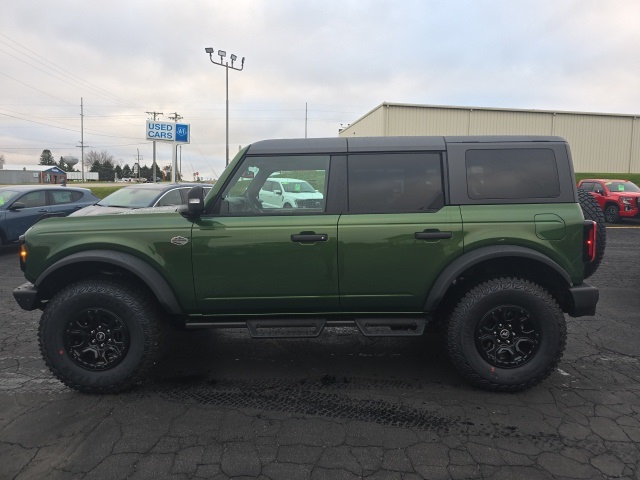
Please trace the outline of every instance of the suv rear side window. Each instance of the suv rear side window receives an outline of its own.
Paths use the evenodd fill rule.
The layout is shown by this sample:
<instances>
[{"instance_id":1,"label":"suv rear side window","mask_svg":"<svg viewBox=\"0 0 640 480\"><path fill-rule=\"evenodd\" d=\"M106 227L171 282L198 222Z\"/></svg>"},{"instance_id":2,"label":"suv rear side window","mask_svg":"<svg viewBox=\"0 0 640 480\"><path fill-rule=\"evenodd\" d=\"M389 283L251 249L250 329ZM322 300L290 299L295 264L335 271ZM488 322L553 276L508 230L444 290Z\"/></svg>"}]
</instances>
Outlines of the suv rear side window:
<instances>
[{"instance_id":1,"label":"suv rear side window","mask_svg":"<svg viewBox=\"0 0 640 480\"><path fill-rule=\"evenodd\" d=\"M348 185L349 211L353 213L389 213L434 211L444 206L441 159L438 153L389 153L380 154L350 155L348 161Z\"/></svg>"},{"instance_id":2,"label":"suv rear side window","mask_svg":"<svg viewBox=\"0 0 640 480\"><path fill-rule=\"evenodd\" d=\"M556 160L553 150L538 148L534 149L489 149L467 150L466 157L467 192L470 199L501 199L554 198L560 196L560 187Z\"/></svg>"},{"instance_id":3,"label":"suv rear side window","mask_svg":"<svg viewBox=\"0 0 640 480\"><path fill-rule=\"evenodd\" d=\"M71 203L79 200L83 195L79 192L68 190L57 190L55 191L50 191L50 203L53 205L57 205Z\"/></svg>"}]
</instances>

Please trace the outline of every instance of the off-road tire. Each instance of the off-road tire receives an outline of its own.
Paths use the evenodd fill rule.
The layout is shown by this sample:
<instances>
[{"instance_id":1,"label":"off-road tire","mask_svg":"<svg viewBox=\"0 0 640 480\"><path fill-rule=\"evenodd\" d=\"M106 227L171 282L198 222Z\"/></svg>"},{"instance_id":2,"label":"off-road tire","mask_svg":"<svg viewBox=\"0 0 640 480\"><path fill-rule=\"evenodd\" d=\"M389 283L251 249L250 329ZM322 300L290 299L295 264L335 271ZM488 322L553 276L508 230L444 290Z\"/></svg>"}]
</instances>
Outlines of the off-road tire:
<instances>
[{"instance_id":1,"label":"off-road tire","mask_svg":"<svg viewBox=\"0 0 640 480\"><path fill-rule=\"evenodd\" d=\"M564 315L554 298L540 286L527 280L516 278L496 278L480 284L470 289L455 308L449 322L447 334L447 345L450 359L461 375L474 385L483 389L493 391L520 391L530 388L549 376L559 363L566 345L566 325ZM509 330L515 325L514 330L524 330L517 322L533 324L538 344L529 357L520 364L505 366L489 360L484 352L484 343L479 345L481 336L478 332L481 327L489 319L497 324L499 319L504 318L500 312L526 312L527 316L519 314L509 321ZM499 337L502 331L497 327L495 332ZM514 334L512 340L519 341Z\"/></svg>"},{"instance_id":2,"label":"off-road tire","mask_svg":"<svg viewBox=\"0 0 640 480\"><path fill-rule=\"evenodd\" d=\"M160 308L150 294L133 283L120 282L110 279L95 278L74 283L61 290L46 306L40 320L39 333L40 350L46 364L54 376L70 388L86 393L115 393L123 391L142 381L148 371L157 361L161 353L166 326ZM94 343L86 323L98 325L103 317L113 319L120 327L120 338L126 330L127 347L120 350L122 354L118 357L111 352L108 358L115 358L113 365L87 362L83 366L84 358L78 355L79 348L74 348L78 337L82 338L82 345ZM84 325L76 328L75 324L82 321ZM107 341L117 341L117 339L107 337Z\"/></svg>"},{"instance_id":3,"label":"off-road tire","mask_svg":"<svg viewBox=\"0 0 640 480\"><path fill-rule=\"evenodd\" d=\"M604 256L606 245L606 223L604 214L596 199L588 192L582 189L578 189L579 202L585 219L594 221L597 225L596 236L596 258L591 262L584 264L584 278L588 278L596 272Z\"/></svg>"}]
</instances>

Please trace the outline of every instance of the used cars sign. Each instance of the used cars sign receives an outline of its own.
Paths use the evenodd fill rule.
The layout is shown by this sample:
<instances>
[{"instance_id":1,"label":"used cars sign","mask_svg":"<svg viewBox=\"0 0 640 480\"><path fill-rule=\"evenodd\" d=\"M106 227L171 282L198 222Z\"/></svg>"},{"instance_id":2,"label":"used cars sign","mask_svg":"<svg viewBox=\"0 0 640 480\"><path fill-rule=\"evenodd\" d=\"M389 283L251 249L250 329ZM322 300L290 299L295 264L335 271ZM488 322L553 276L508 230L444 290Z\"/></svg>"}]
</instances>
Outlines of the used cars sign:
<instances>
[{"instance_id":1,"label":"used cars sign","mask_svg":"<svg viewBox=\"0 0 640 480\"><path fill-rule=\"evenodd\" d=\"M169 142L189 143L190 137L190 124L179 124L171 122L163 122L151 120L146 121L146 139L149 140Z\"/></svg>"}]
</instances>

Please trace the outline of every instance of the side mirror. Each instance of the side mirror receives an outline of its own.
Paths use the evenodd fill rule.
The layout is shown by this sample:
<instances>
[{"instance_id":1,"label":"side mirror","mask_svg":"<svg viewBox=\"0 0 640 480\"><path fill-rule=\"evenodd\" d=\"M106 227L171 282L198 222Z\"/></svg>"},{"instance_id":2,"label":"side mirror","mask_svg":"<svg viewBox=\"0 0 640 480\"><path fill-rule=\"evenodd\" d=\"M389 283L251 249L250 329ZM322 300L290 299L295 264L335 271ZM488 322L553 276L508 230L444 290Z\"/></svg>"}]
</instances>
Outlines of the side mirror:
<instances>
[{"instance_id":1,"label":"side mirror","mask_svg":"<svg viewBox=\"0 0 640 480\"><path fill-rule=\"evenodd\" d=\"M279 190L274 190L274 194L278 195L282 195L282 190L277 189Z\"/></svg>"},{"instance_id":2,"label":"side mirror","mask_svg":"<svg viewBox=\"0 0 640 480\"><path fill-rule=\"evenodd\" d=\"M9 210L19 210L27 207L26 206L24 203L20 202L15 202L10 206Z\"/></svg>"},{"instance_id":3,"label":"side mirror","mask_svg":"<svg viewBox=\"0 0 640 480\"><path fill-rule=\"evenodd\" d=\"M204 188L201 186L195 186L189 190L187 197L187 204L185 209L181 209L181 213L185 214L185 216L192 217L197 217L201 215L204 211Z\"/></svg>"}]
</instances>

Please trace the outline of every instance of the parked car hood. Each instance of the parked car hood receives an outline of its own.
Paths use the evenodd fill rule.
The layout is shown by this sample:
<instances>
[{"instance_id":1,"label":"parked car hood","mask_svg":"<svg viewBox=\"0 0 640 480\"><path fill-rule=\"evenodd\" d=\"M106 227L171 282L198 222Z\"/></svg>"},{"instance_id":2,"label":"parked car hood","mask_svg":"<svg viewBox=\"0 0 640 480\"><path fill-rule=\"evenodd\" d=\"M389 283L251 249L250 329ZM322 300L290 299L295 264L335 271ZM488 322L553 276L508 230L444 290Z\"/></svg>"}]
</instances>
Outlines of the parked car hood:
<instances>
[{"instance_id":1,"label":"parked car hood","mask_svg":"<svg viewBox=\"0 0 640 480\"><path fill-rule=\"evenodd\" d=\"M103 206L95 204L97 205L91 205L78 210L70 214L69 216L86 216L101 215L118 214L126 212L130 210L129 208Z\"/></svg>"}]
</instances>

